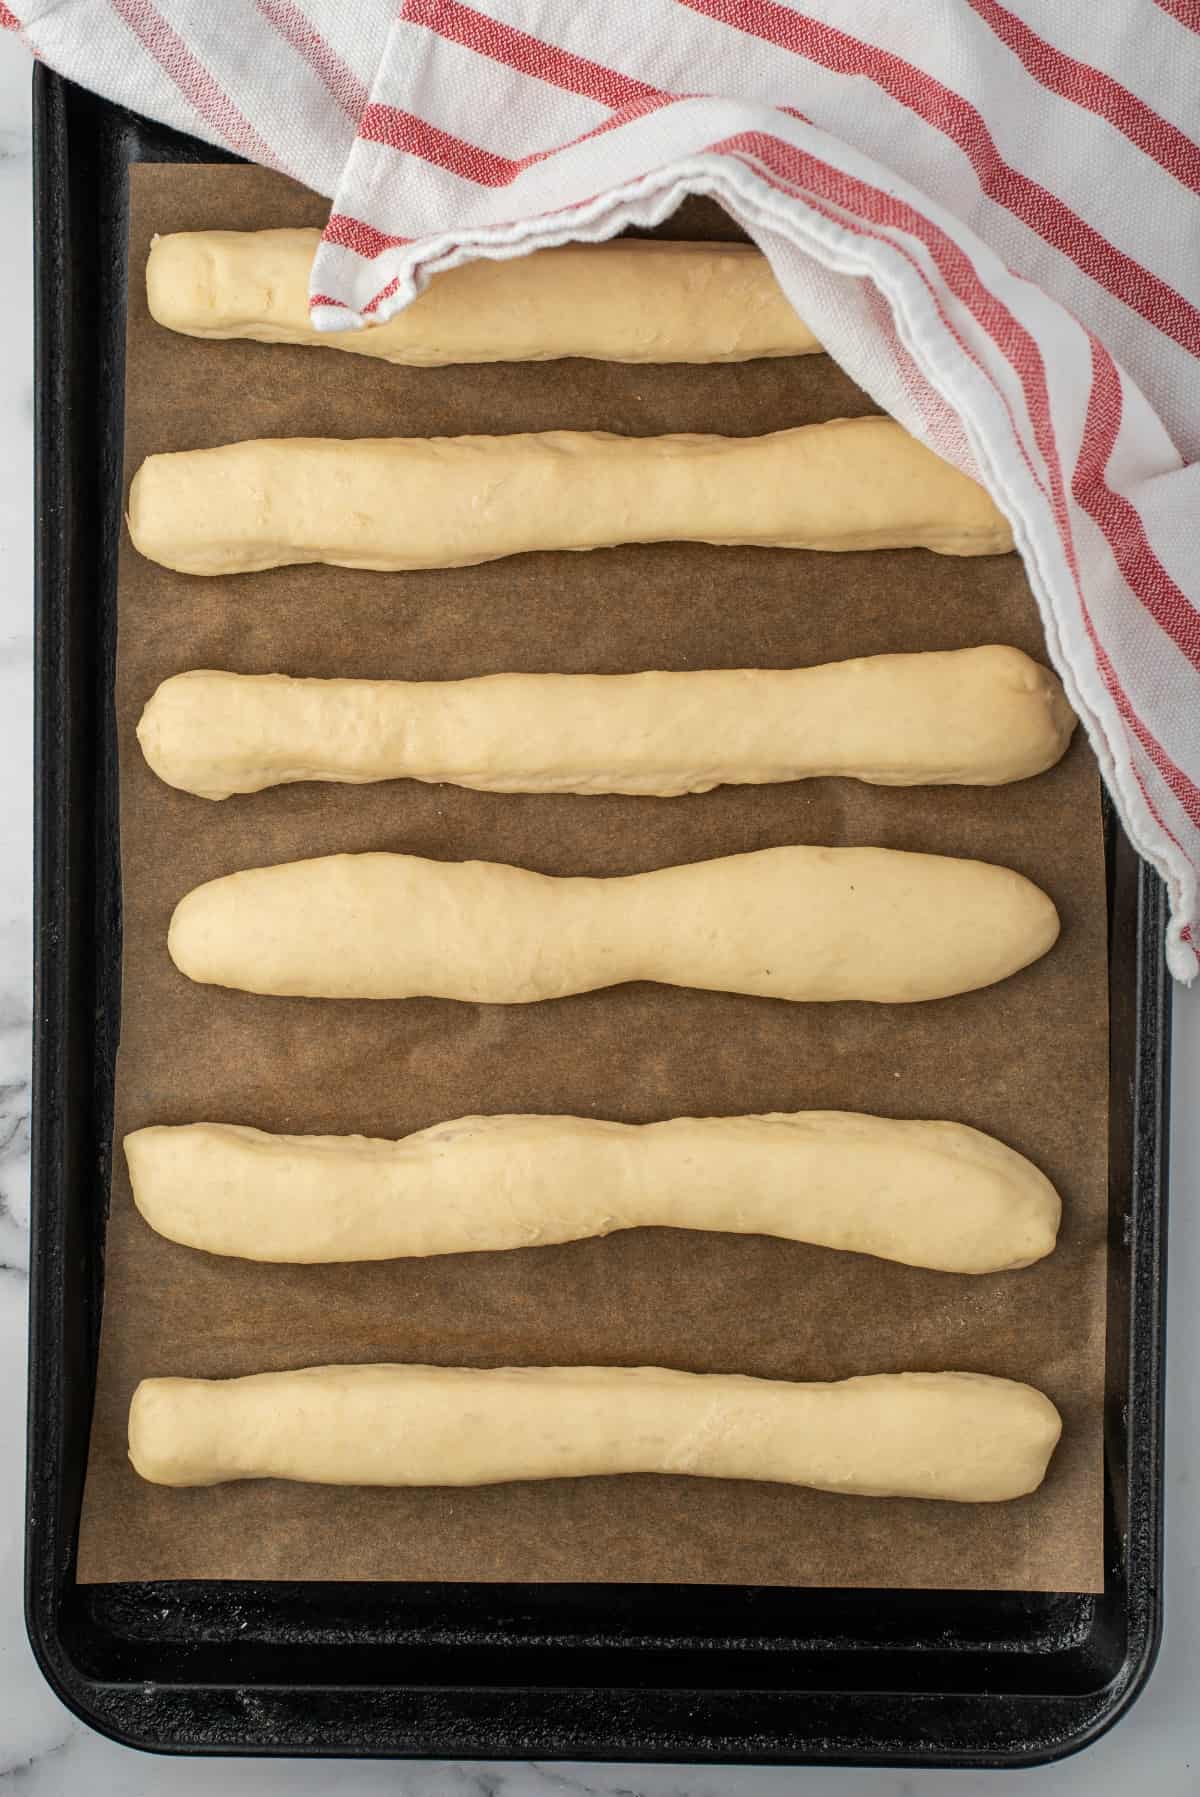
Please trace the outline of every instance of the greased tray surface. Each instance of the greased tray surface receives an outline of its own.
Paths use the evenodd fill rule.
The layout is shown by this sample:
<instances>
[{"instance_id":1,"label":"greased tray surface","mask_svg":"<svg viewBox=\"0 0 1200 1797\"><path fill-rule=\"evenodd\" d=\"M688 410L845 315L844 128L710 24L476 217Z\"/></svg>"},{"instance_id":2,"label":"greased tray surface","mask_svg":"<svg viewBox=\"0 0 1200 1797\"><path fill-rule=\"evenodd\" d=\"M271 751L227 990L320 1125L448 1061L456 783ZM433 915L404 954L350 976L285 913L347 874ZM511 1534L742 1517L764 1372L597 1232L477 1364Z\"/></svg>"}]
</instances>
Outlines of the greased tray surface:
<instances>
[{"instance_id":1,"label":"greased tray surface","mask_svg":"<svg viewBox=\"0 0 1200 1797\"><path fill-rule=\"evenodd\" d=\"M670 1759L903 1761L932 1764L1016 1764L1070 1749L1110 1722L1140 1685L1152 1658L1158 1615L1162 1159L1167 994L1161 966L1162 889L1109 830L1112 1077L1106 1587L1101 1597L772 1590L752 1587L193 1584L79 1587L72 1572L98 1333L120 957L115 758L110 726L121 457L127 165L134 160L214 160L216 155L37 73L39 285L38 948L29 1616L34 1644L59 1691L95 1725L145 1745L196 1751L555 1755Z\"/></svg>"}]
</instances>

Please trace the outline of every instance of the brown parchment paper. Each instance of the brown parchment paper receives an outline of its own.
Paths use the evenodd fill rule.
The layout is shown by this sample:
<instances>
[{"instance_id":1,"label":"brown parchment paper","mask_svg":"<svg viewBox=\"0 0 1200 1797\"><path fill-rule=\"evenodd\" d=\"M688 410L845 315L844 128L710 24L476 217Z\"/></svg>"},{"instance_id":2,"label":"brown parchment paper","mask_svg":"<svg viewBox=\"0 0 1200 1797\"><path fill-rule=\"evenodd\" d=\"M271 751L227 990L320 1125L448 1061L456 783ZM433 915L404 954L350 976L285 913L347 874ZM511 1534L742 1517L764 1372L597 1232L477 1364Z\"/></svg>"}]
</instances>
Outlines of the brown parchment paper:
<instances>
[{"instance_id":1,"label":"brown parchment paper","mask_svg":"<svg viewBox=\"0 0 1200 1797\"><path fill-rule=\"evenodd\" d=\"M1106 1181L1106 923L1096 766L1081 739L1053 773L1001 790L891 790L827 779L677 799L490 795L405 782L357 788L303 785L213 804L170 790L146 770L133 733L142 706L161 679L187 667L426 679L502 671L789 666L865 653L1008 641L1042 654L1036 612L1016 557L956 560L921 551L845 555L667 545L511 559L460 571L379 574L310 567L219 579L181 577L142 560L125 542L121 562L118 693L124 893L124 996L115 1129L216 1118L277 1130L397 1136L466 1112L578 1112L625 1120L822 1107L966 1120L1032 1156L1061 1188L1066 1212L1059 1251L1029 1271L968 1279L760 1238L646 1230L562 1247L347 1267L269 1267L207 1256L158 1238L135 1214L120 1147L115 1147L99 1381L79 1554L81 1580L196 1578L644 1581L1095 1590L1101 1588L1101 1455ZM1050 957L995 989L923 1006L805 1005L638 985L527 1007L280 1000L192 985L172 968L164 942L173 904L196 883L241 867L330 852L378 849L509 861L552 873L614 874L792 842L886 845L1004 861L1043 884L1060 907L1064 933ZM126 1406L142 1375L214 1375L375 1359L462 1364L645 1363L803 1380L912 1368L980 1370L1034 1381L1062 1408L1065 1432L1043 1490L1011 1505L977 1507L841 1497L772 1485L642 1476L453 1490L370 1491L260 1482L176 1492L140 1482L126 1462ZM324 350L191 341L152 324L142 277L152 231L321 222L323 202L261 169L148 166L132 173L126 478L147 454L263 435L449 434L557 427L748 434L875 408L825 357L718 368L620 368L580 362L404 371ZM674 236L737 236L717 211L695 202L665 227Z\"/></svg>"}]
</instances>

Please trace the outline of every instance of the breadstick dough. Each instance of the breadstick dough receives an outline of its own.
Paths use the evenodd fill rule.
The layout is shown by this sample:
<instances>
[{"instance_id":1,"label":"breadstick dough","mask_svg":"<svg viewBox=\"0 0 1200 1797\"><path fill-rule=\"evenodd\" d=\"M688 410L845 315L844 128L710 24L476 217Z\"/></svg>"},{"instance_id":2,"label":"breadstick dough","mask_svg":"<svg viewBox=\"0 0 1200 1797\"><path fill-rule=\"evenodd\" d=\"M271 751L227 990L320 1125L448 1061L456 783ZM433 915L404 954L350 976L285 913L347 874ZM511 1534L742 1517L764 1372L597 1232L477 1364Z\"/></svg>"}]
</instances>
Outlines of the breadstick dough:
<instances>
[{"instance_id":1,"label":"breadstick dough","mask_svg":"<svg viewBox=\"0 0 1200 1797\"><path fill-rule=\"evenodd\" d=\"M1054 1249L1062 1207L1054 1187L1029 1160L986 1134L952 1122L891 1120L847 1112L668 1120L635 1127L592 1118L529 1115L469 1117L439 1124L397 1142L359 1137L276 1135L222 1122L142 1128L124 1137L136 1207L157 1232L194 1248L264 1262L339 1262L505 1249L566 1242L644 1225L770 1235L950 1272L987 1273L1027 1266Z\"/></svg>"},{"instance_id":2,"label":"breadstick dough","mask_svg":"<svg viewBox=\"0 0 1200 1797\"><path fill-rule=\"evenodd\" d=\"M427 291L385 323L335 332L315 330L309 310L310 271L321 235L315 228L254 231L205 231L158 236L152 241L146 276L149 311L161 325L192 336L332 347L394 363L417 365L542 360L573 356L628 363L728 362L811 353L821 347L782 293L765 256L749 244L617 240L597 245L572 244L501 260L478 260L435 275Z\"/></svg>"},{"instance_id":3,"label":"breadstick dough","mask_svg":"<svg viewBox=\"0 0 1200 1797\"><path fill-rule=\"evenodd\" d=\"M467 566L526 551L583 550L634 542L685 541L833 550L921 546L953 555L994 554L1012 549L1011 529L982 488L884 417L866 417L804 426L760 437L685 435L641 438L573 431L420 439L269 439L148 457L134 478L129 495L129 527L135 547L152 560L185 573L219 575L311 562L380 570Z\"/></svg>"},{"instance_id":4,"label":"breadstick dough","mask_svg":"<svg viewBox=\"0 0 1200 1797\"><path fill-rule=\"evenodd\" d=\"M1017 648L995 645L955 651L886 655L794 670L726 670L615 675L508 674L441 682L306 679L200 670L177 675L161 683L144 710L137 733L148 763L166 783L213 800L304 779L357 783L406 777L495 791L612 792L674 796L730 783L756 784L838 774L884 785L945 784L995 785L1041 773L1063 755L1076 723L1056 677Z\"/></svg>"},{"instance_id":5,"label":"breadstick dough","mask_svg":"<svg viewBox=\"0 0 1200 1797\"><path fill-rule=\"evenodd\" d=\"M334 1485L468 1486L507 1481L636 1473L664 1473L787 1483L846 1493L981 1502L1017 1498L1038 1488L1060 1434L1062 1420L1050 1400L1029 1385L983 1375L955 1372L872 1375L834 1383L802 1384L731 1375L699 1375L659 1368L535 1367L490 1369L377 1364L321 1367L223 1380L156 1378L144 1380L134 1393L129 1418L129 1454L135 1470L146 1480L179 1487L266 1476Z\"/></svg>"},{"instance_id":6,"label":"breadstick dough","mask_svg":"<svg viewBox=\"0 0 1200 1797\"><path fill-rule=\"evenodd\" d=\"M167 945L178 969L194 980L260 993L332 998L440 997L483 1003L526 1003L638 980L796 1000L906 1002L947 996L999 981L1047 952L1059 934L1055 905L1036 885L1010 869L982 862L874 848L781 847L618 878L559 878L489 862L441 862L400 854L338 855L246 870L205 883L182 898L171 921Z\"/></svg>"}]
</instances>

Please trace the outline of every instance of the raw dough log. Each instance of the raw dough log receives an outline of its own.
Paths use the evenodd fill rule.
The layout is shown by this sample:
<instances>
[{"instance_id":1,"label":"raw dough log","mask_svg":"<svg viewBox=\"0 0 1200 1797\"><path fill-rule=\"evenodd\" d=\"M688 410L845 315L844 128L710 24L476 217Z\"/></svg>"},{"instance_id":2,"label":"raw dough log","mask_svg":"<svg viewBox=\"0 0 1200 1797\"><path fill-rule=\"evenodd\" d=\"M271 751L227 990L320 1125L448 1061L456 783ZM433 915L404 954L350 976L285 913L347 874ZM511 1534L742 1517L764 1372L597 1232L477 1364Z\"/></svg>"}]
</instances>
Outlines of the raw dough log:
<instances>
[{"instance_id":1,"label":"raw dough log","mask_svg":"<svg viewBox=\"0 0 1200 1797\"><path fill-rule=\"evenodd\" d=\"M699 1375L658 1368L539 1367L490 1369L377 1364L321 1367L223 1380L145 1379L134 1393L129 1418L129 1453L136 1472L157 1483L182 1487L264 1476L339 1485L467 1486L506 1481L635 1473L665 1473L778 1482L848 1493L979 1502L1017 1498L1038 1488L1061 1431L1061 1418L1050 1400L1029 1385L972 1373L902 1373L805 1384L720 1374Z\"/></svg>"},{"instance_id":2,"label":"raw dough log","mask_svg":"<svg viewBox=\"0 0 1200 1797\"><path fill-rule=\"evenodd\" d=\"M832 550L924 546L947 554L991 554L1012 549L1011 529L982 488L912 438L889 418L868 417L803 426L758 438L682 435L642 438L572 431L447 438L270 439L150 456L133 479L128 522L134 545L150 559L185 573L218 575L312 562L379 570L467 566L526 551L592 549L626 543L682 540Z\"/></svg>"},{"instance_id":3,"label":"raw dough log","mask_svg":"<svg viewBox=\"0 0 1200 1797\"><path fill-rule=\"evenodd\" d=\"M795 670L732 670L605 675L511 674L438 682L309 679L200 670L174 676L161 684L142 714L137 733L149 766L170 785L213 799L307 779L357 783L406 777L496 791L613 792L669 796L710 790L721 782L755 784L837 774L885 785L946 784L995 785L1036 775L1059 761L1076 724L1056 676L1014 647L989 646L955 651L887 655Z\"/></svg>"},{"instance_id":4,"label":"raw dough log","mask_svg":"<svg viewBox=\"0 0 1200 1797\"><path fill-rule=\"evenodd\" d=\"M986 1134L952 1122L894 1120L837 1111L663 1121L639 1126L571 1116L501 1115L444 1122L397 1142L359 1137L275 1135L221 1122L142 1128L123 1139L136 1205L148 1223L166 1237L209 1252L265 1262L341 1262L505 1249L572 1241L644 1225L764 1234L956 1273L986 1273L1027 1266L1054 1249L1060 1216L1059 1194L1032 1162Z\"/></svg>"},{"instance_id":5,"label":"raw dough log","mask_svg":"<svg viewBox=\"0 0 1200 1797\"><path fill-rule=\"evenodd\" d=\"M1055 905L1036 885L1010 869L988 863L873 848L781 847L618 878L551 877L501 863L436 861L396 853L338 855L245 870L202 884L179 901L167 941L176 966L194 980L261 993L338 998L440 997L486 1003L526 1003L638 980L796 1000L909 1001L947 996L999 981L1047 952L1059 934Z\"/></svg>"},{"instance_id":6,"label":"raw dough log","mask_svg":"<svg viewBox=\"0 0 1200 1797\"><path fill-rule=\"evenodd\" d=\"M764 255L748 244L667 242L627 239L596 245L573 244L504 260L478 260L436 275L423 295L383 324L336 332L315 330L309 316L309 276L320 235L316 229L280 229L255 232L213 231L155 237L147 264L147 298L153 318L176 331L200 337L323 346L410 365L542 360L573 356L630 363L728 362L811 353L820 347L783 294Z\"/></svg>"}]
</instances>

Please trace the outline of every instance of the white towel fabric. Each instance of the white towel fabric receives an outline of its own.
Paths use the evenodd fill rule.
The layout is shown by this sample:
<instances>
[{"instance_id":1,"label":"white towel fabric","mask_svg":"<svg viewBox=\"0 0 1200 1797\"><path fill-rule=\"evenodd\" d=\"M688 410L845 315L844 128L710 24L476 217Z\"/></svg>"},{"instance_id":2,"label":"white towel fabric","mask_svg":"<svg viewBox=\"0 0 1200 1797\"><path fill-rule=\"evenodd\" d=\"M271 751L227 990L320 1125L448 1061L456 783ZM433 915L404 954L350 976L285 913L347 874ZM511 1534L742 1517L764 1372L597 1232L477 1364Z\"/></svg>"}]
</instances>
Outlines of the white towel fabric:
<instances>
[{"instance_id":1,"label":"white towel fabric","mask_svg":"<svg viewBox=\"0 0 1200 1797\"><path fill-rule=\"evenodd\" d=\"M926 0L920 7L876 0L480 0L255 0L32 0L0 17L57 71L131 108L292 175L334 202L313 277L314 320L324 329L355 328L407 305L435 270L662 220L688 192L714 195L764 250L797 310L850 375L910 430L986 486L1010 519L1044 620L1048 651L1086 728L1131 839L1169 882L1172 911L1166 954L1177 977L1195 976L1200 930L1200 0L1101 6L1070 0Z\"/></svg>"}]
</instances>

